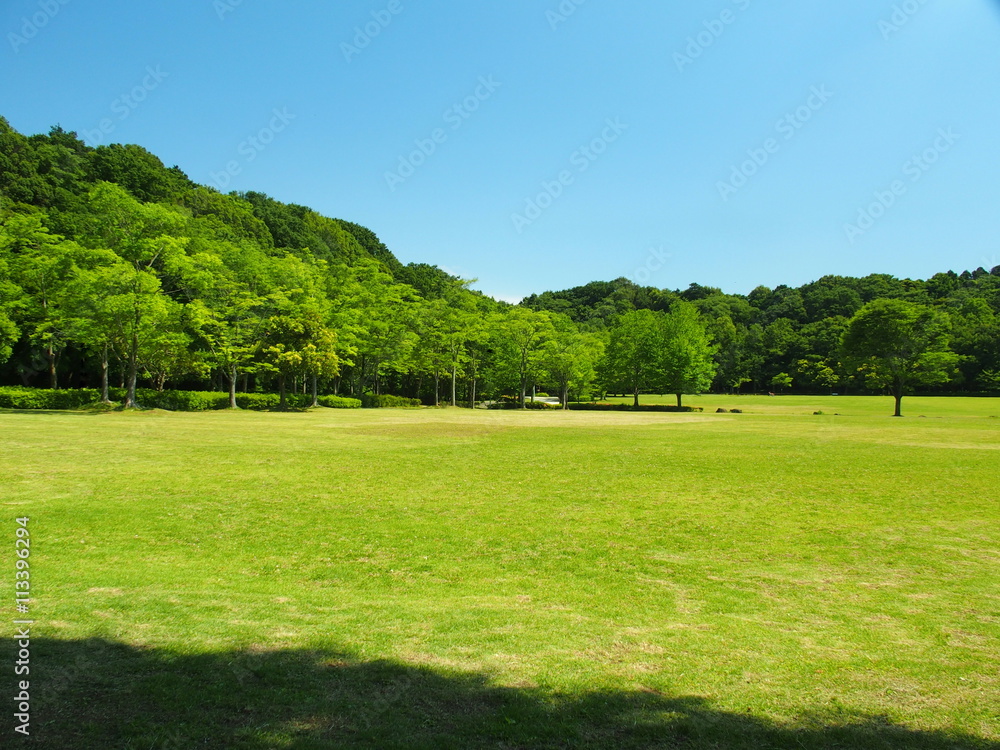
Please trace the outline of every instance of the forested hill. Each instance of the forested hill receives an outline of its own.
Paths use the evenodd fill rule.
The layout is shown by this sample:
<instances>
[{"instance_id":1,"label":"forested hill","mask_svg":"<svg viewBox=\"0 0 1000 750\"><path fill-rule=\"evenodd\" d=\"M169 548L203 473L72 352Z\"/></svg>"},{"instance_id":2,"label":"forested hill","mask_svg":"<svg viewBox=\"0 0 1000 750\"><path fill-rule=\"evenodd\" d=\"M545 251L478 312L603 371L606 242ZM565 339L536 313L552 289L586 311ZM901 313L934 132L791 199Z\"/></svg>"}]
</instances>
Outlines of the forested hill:
<instances>
[{"instance_id":1,"label":"forested hill","mask_svg":"<svg viewBox=\"0 0 1000 750\"><path fill-rule=\"evenodd\" d=\"M279 202L262 193L252 192L227 196L193 182L176 166L167 169L157 157L138 145L87 146L75 134L55 127L46 135L25 136L12 129L6 120L0 117L0 193L8 203L32 206L45 211L49 230L70 238L84 233L85 217L92 212L86 201L90 190L101 181L117 184L140 202L174 205L196 218L201 218L236 241L249 240L267 249L309 249L317 259L352 262L365 255L376 259L396 276L404 267L371 230L352 222L326 218L307 207Z\"/></svg>"},{"instance_id":2,"label":"forested hill","mask_svg":"<svg viewBox=\"0 0 1000 750\"><path fill-rule=\"evenodd\" d=\"M938 391L994 391L1000 388L1000 269L940 273L925 281L902 280L883 274L859 279L828 276L797 289L761 287L744 296L694 284L676 291L637 286L628 280L598 281L570 290L533 295L514 307L469 289L467 283L426 262L403 265L370 229L256 192L224 194L201 185L136 144L89 147L74 134L55 126L47 135L22 136L0 116L0 386L13 384L54 388L119 385L134 393L136 385L230 390L256 391L311 387L335 393L395 393L437 403L444 394L452 402L525 394L535 387L583 396L623 390L630 365L621 357L641 329L656 333L633 352L645 356L663 339L705 355L684 388L822 391L837 388L880 388L885 378L841 355L841 343L852 316L873 300L901 300L911 314L934 313L936 351L948 349L956 366L938 369L932 383ZM662 389L669 356L665 353L652 365L643 389Z\"/></svg>"}]
</instances>

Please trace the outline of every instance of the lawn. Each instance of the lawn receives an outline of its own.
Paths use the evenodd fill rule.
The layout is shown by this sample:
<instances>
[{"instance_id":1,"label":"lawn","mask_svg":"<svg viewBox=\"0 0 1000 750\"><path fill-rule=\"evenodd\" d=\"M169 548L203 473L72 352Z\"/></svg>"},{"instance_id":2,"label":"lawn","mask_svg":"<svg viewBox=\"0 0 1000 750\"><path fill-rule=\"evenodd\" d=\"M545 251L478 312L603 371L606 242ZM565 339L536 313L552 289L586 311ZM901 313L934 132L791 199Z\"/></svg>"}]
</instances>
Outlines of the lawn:
<instances>
[{"instance_id":1,"label":"lawn","mask_svg":"<svg viewBox=\"0 0 1000 750\"><path fill-rule=\"evenodd\" d=\"M293 748L1000 748L1000 482L1000 399L906 398L903 419L891 419L891 398L701 397L686 399L703 414L418 410L312 411L301 413L0 413L3 579L13 584L15 517L30 515L32 546L32 737L18 746L54 748ZM8 640L0 665L14 664L13 641ZM745 409L743 414L714 414L717 407ZM13 735L8 717L0 737Z\"/></svg>"}]
</instances>

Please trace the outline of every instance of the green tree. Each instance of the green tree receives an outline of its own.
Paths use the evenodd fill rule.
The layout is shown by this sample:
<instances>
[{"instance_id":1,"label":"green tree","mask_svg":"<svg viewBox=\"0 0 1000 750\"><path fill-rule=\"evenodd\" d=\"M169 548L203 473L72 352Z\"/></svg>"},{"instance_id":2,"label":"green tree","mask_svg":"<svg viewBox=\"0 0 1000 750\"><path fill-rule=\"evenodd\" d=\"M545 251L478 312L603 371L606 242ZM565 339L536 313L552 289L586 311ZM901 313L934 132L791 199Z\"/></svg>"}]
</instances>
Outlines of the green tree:
<instances>
[{"instance_id":1,"label":"green tree","mask_svg":"<svg viewBox=\"0 0 1000 750\"><path fill-rule=\"evenodd\" d=\"M571 389L578 393L589 389L596 376L596 367L605 347L600 337L594 334L580 332L567 316L554 316L555 333L543 346L541 365L548 379L557 386L563 409L568 409L569 396Z\"/></svg>"},{"instance_id":2,"label":"green tree","mask_svg":"<svg viewBox=\"0 0 1000 750\"><path fill-rule=\"evenodd\" d=\"M663 335L661 315L650 310L636 310L623 314L609 332L609 339L599 371L604 385L610 390L632 393L634 397L634 405L639 406L639 395L656 387L660 379L659 365L662 359Z\"/></svg>"},{"instance_id":3,"label":"green tree","mask_svg":"<svg viewBox=\"0 0 1000 750\"><path fill-rule=\"evenodd\" d=\"M684 301L676 301L662 321L662 343L660 347L659 384L665 392L676 394L678 408L682 406L683 393L701 393L709 389L715 377L717 366L714 357L716 352L694 305Z\"/></svg>"},{"instance_id":4,"label":"green tree","mask_svg":"<svg viewBox=\"0 0 1000 750\"><path fill-rule=\"evenodd\" d=\"M515 380L518 390L520 407L526 409L526 395L528 387L539 373L539 367L544 344L554 332L549 313L535 311L521 307L513 307L502 316L495 338L496 345L495 352L501 367Z\"/></svg>"},{"instance_id":5,"label":"green tree","mask_svg":"<svg viewBox=\"0 0 1000 750\"><path fill-rule=\"evenodd\" d=\"M865 305L850 321L842 342L843 353L846 361L864 373L866 382L875 386L888 388L895 400L895 416L901 416L901 403L906 390L914 384L931 385L948 382L955 370L959 357L949 349L949 322L946 316L930 307L896 299L878 299Z\"/></svg>"},{"instance_id":6,"label":"green tree","mask_svg":"<svg viewBox=\"0 0 1000 750\"><path fill-rule=\"evenodd\" d=\"M41 348L44 352L47 364L50 389L58 388L57 364L60 354L67 342L65 307L62 303L64 289L72 274L73 264L69 244L60 237L49 233L38 214L29 215L14 215L0 227L0 250L9 257L8 266L13 283L24 293L17 310L17 320L33 345Z\"/></svg>"}]
</instances>

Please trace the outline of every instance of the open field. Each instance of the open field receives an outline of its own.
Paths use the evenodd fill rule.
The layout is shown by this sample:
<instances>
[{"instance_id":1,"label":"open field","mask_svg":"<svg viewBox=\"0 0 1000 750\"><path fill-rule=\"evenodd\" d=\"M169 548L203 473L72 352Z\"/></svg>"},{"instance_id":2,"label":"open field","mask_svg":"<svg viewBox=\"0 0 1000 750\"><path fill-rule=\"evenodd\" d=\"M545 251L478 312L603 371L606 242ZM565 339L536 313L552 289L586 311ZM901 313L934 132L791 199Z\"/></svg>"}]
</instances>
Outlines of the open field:
<instances>
[{"instance_id":1,"label":"open field","mask_svg":"<svg viewBox=\"0 0 1000 750\"><path fill-rule=\"evenodd\" d=\"M29 515L32 537L32 737L23 746L69 748L672 748L1000 748L1000 399L903 399L905 419L891 419L891 398L703 397L685 399L705 414L392 410L279 413L0 413L2 579L12 592L15 517ZM10 639L1 656L4 671L15 660ZM710 414L718 407L746 409L742 415ZM10 595L1 611L13 621Z\"/></svg>"}]
</instances>

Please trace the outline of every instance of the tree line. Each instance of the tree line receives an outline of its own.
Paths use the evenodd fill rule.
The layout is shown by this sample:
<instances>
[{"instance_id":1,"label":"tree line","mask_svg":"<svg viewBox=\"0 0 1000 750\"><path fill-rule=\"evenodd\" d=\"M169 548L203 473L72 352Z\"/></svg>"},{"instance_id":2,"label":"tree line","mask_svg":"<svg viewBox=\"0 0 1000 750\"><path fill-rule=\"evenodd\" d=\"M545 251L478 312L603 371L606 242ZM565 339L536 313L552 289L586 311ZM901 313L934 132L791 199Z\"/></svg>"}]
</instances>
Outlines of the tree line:
<instances>
[{"instance_id":1,"label":"tree line","mask_svg":"<svg viewBox=\"0 0 1000 750\"><path fill-rule=\"evenodd\" d=\"M799 289L761 287L744 297L693 284L683 292L640 287L623 279L533 296L514 306L490 299L431 264L401 264L370 229L254 192L223 194L193 182L139 146L89 146L57 126L46 135L24 136L0 120L0 383L52 388L99 387L106 401L112 385L125 388L127 406L135 405L137 387L227 390L233 407L238 392L287 392L352 395L393 393L456 406L489 399L525 406L539 390L558 394L563 403L612 393L669 393L678 396L710 390L779 390L884 389L897 387L882 352L867 351L862 334L848 335L854 321L877 300L891 300L928 331L920 355L909 356L904 387L920 383L950 390L990 390L999 387L1000 270L940 274L923 283L877 275L859 279L828 277Z\"/></svg>"}]
</instances>

